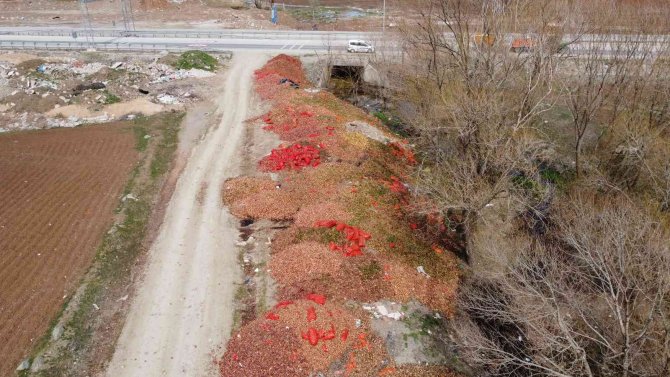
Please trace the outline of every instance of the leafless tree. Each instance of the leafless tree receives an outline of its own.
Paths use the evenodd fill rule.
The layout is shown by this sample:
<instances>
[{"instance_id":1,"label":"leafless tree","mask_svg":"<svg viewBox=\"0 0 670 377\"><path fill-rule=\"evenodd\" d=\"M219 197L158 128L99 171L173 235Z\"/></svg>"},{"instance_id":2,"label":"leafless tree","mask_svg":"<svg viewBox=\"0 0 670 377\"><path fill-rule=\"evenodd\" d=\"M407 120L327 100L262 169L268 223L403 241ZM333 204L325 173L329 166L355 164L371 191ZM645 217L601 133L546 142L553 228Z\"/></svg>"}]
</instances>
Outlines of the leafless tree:
<instances>
[{"instance_id":1,"label":"leafless tree","mask_svg":"<svg viewBox=\"0 0 670 377\"><path fill-rule=\"evenodd\" d=\"M419 135L415 140L422 157L417 175L417 189L430 196L445 214L459 213L467 236L468 250L474 249L472 233L488 235L483 210L502 198L535 211L535 205L518 187L538 181L538 166L545 160L542 137L536 132L536 122L557 103L567 107L572 116L573 155L577 174L587 179L572 181L573 187L546 206L546 233L532 237L521 231L507 233L508 244L477 245L486 257L504 259L501 270L472 270L459 295L460 314L455 325L463 357L483 375L518 376L670 376L670 273L668 222L650 204L650 196L667 210L670 200L670 159L668 44L646 28L610 35L622 25L615 19L625 12L619 3L612 14L591 8L579 18L569 13L586 5L582 2L542 1L418 0L415 22L404 25L406 65L397 73L404 79L401 97L410 106L412 125ZM509 32L529 35L520 53L510 53ZM571 57L558 52L557 43L572 35ZM602 192L583 187L597 180L607 181Z\"/></svg>"},{"instance_id":2,"label":"leafless tree","mask_svg":"<svg viewBox=\"0 0 670 377\"><path fill-rule=\"evenodd\" d=\"M605 34L589 34L584 36L575 45L577 57L571 61L572 65L564 70L563 84L567 106L572 116L573 140L575 170L578 177L582 171L582 151L586 137L590 135L595 143L601 135L617 122L623 113L635 112L642 103L642 97L646 88L653 79L653 70L646 70L657 51L650 38L639 34L620 36Z\"/></svg>"},{"instance_id":3,"label":"leafless tree","mask_svg":"<svg viewBox=\"0 0 670 377\"><path fill-rule=\"evenodd\" d=\"M534 150L530 147L528 133L541 114L551 108L555 69L560 59L549 46L553 36L561 32L554 1L540 1L492 2L472 0L426 0L417 2L416 13L417 24L407 24L404 30L409 64L405 64L403 98L411 103L414 109L413 127L421 132L417 142L425 153L424 168L420 170L421 187L437 200L445 213L459 213L467 233L473 232L479 220L479 212L497 198L508 196L512 178L521 172L533 170ZM521 53L511 53L505 32L518 25L520 18L533 21L526 24L526 31L533 34L532 50Z\"/></svg>"},{"instance_id":4,"label":"leafless tree","mask_svg":"<svg viewBox=\"0 0 670 377\"><path fill-rule=\"evenodd\" d=\"M556 239L546 244L523 240L518 243L522 251L516 261L503 273L478 278L463 291L460 298L464 314L458 329L464 353L470 362L481 369L483 375L610 376L660 376L670 374L670 320L668 316L670 305L670 262L667 231L645 211L623 197L606 198L590 193L576 193L567 198L556 214Z\"/></svg>"}]
</instances>

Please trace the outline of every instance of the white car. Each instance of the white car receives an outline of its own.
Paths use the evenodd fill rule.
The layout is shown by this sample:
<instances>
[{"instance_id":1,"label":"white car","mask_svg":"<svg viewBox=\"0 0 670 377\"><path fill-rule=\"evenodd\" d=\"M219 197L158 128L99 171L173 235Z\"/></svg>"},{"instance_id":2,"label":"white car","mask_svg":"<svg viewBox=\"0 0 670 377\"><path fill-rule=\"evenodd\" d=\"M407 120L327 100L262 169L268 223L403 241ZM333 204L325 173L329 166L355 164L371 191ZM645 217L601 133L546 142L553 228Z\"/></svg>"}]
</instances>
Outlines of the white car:
<instances>
[{"instance_id":1,"label":"white car","mask_svg":"<svg viewBox=\"0 0 670 377\"><path fill-rule=\"evenodd\" d=\"M358 52L369 53L374 53L375 50L371 43L361 40L349 40L347 48L347 52L354 53Z\"/></svg>"}]
</instances>

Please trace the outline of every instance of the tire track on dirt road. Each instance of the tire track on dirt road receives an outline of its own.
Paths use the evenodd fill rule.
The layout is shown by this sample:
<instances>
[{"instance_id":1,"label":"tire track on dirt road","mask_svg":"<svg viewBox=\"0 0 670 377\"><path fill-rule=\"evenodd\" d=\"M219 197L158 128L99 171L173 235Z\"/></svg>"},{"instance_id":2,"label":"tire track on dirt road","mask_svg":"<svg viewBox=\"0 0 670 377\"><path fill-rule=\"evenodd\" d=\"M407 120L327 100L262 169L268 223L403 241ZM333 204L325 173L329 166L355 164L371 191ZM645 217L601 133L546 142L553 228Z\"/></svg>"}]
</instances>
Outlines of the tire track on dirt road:
<instances>
[{"instance_id":1,"label":"tire track on dirt road","mask_svg":"<svg viewBox=\"0 0 670 377\"><path fill-rule=\"evenodd\" d=\"M215 375L213 359L217 356L217 347L225 344L230 334L233 319L235 284L240 275L235 244L238 234L235 219L222 207L221 190L224 180L238 174L240 163L239 159L244 133L244 122L247 118L252 94L252 72L266 60L262 54L235 54L226 74L224 90L219 103L219 111L222 115L220 125L209 130L201 142L194 147L167 208L158 236L151 247L143 280L139 284L107 373L109 377L198 376Z\"/></svg>"}]
</instances>

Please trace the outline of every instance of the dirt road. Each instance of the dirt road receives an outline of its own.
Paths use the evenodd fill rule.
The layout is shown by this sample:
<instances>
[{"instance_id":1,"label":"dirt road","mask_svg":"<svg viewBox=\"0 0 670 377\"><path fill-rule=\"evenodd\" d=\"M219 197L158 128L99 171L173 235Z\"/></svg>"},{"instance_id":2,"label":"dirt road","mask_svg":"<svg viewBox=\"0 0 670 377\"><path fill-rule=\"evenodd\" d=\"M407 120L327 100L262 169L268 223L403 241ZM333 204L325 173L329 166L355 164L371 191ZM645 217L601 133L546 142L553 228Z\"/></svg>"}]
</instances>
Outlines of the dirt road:
<instances>
[{"instance_id":1,"label":"dirt road","mask_svg":"<svg viewBox=\"0 0 670 377\"><path fill-rule=\"evenodd\" d=\"M238 174L240 149L244 133L244 120L248 118L253 70L262 65L264 59L263 55L236 54L228 70L223 93L218 103L222 118L219 125L209 130L203 139L192 151L169 204L158 236L151 248L144 278L131 305L126 322L107 373L109 377L140 376L203 376L215 374L213 360L217 355L217 348L228 339L233 319L234 282L240 277L235 242L238 234L235 221L222 206L221 189L224 180Z\"/></svg>"}]
</instances>

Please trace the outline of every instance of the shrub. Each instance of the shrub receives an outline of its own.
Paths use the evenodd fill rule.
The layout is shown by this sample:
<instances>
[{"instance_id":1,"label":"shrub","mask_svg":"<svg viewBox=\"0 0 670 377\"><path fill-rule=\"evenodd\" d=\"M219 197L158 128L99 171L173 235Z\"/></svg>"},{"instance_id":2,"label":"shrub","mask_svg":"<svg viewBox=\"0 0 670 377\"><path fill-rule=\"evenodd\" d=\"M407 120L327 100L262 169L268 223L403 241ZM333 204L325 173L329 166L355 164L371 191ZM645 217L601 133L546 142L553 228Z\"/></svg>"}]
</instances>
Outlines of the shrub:
<instances>
[{"instance_id":1,"label":"shrub","mask_svg":"<svg viewBox=\"0 0 670 377\"><path fill-rule=\"evenodd\" d=\"M112 104L121 102L121 98L112 93L105 91L104 105L105 104Z\"/></svg>"},{"instance_id":2,"label":"shrub","mask_svg":"<svg viewBox=\"0 0 670 377\"><path fill-rule=\"evenodd\" d=\"M199 69L209 71L213 71L217 68L218 64L217 59L210 55L204 52L196 50L192 50L184 52L174 64L174 67L178 69Z\"/></svg>"}]
</instances>

